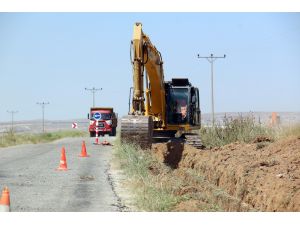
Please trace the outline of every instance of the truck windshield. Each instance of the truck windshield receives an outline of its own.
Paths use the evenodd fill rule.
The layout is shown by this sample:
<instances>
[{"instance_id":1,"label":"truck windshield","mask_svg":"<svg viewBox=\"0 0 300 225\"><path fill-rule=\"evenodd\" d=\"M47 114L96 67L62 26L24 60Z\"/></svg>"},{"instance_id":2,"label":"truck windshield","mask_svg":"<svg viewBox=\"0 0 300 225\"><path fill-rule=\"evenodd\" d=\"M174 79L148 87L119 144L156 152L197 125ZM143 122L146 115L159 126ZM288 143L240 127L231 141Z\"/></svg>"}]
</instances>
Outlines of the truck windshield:
<instances>
[{"instance_id":1,"label":"truck windshield","mask_svg":"<svg viewBox=\"0 0 300 225\"><path fill-rule=\"evenodd\" d=\"M101 119L104 120L110 120L111 118L111 114L107 113L101 113Z\"/></svg>"},{"instance_id":2,"label":"truck windshield","mask_svg":"<svg viewBox=\"0 0 300 225\"><path fill-rule=\"evenodd\" d=\"M101 117L99 118L102 120L110 120L111 118L111 114L109 113L102 113L100 112ZM94 113L92 113L91 116L92 120L94 120L94 119L93 116L94 118Z\"/></svg>"}]
</instances>

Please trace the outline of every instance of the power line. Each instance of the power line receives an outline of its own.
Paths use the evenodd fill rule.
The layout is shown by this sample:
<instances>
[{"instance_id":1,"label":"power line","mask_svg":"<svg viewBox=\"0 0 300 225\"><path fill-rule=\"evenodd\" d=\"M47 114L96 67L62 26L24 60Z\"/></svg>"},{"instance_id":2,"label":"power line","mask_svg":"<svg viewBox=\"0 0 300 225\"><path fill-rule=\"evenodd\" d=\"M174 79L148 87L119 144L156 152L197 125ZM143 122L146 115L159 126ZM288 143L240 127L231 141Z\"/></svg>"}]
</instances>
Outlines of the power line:
<instances>
[{"instance_id":1,"label":"power line","mask_svg":"<svg viewBox=\"0 0 300 225\"><path fill-rule=\"evenodd\" d=\"M213 79L213 67L214 61L218 59L219 58L224 58L226 57L225 53L224 56L213 56L213 54L212 54L209 56L200 56L198 53L198 58L203 58L207 59L207 60L211 65L211 91L212 111L211 115L212 113L212 124L214 127L215 123L214 106L214 96Z\"/></svg>"},{"instance_id":2,"label":"power line","mask_svg":"<svg viewBox=\"0 0 300 225\"><path fill-rule=\"evenodd\" d=\"M36 104L43 106L42 107L42 120L43 130L43 134L45 132L44 117L45 105L51 104L48 102L37 102Z\"/></svg>"},{"instance_id":3,"label":"power line","mask_svg":"<svg viewBox=\"0 0 300 225\"><path fill-rule=\"evenodd\" d=\"M12 111L7 110L8 113L11 113L11 132L13 132L14 120L14 114L19 112L17 111L10 110Z\"/></svg>"},{"instance_id":4,"label":"power line","mask_svg":"<svg viewBox=\"0 0 300 225\"><path fill-rule=\"evenodd\" d=\"M95 107L95 93L98 91L102 90L102 88L97 88L93 87L92 89L88 88L84 88L86 89L84 90L91 91L93 95L93 107Z\"/></svg>"}]
</instances>

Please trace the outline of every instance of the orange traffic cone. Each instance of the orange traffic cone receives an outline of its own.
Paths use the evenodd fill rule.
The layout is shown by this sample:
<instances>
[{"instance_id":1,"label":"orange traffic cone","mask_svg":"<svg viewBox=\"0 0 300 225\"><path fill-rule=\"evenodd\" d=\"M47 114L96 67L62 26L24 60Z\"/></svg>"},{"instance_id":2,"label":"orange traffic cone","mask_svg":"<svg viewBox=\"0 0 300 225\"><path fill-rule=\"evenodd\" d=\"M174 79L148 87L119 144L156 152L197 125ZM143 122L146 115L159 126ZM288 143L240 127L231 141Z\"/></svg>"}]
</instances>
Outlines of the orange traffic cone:
<instances>
[{"instance_id":1,"label":"orange traffic cone","mask_svg":"<svg viewBox=\"0 0 300 225\"><path fill-rule=\"evenodd\" d=\"M56 169L59 170L67 170L67 165L65 152L65 148L63 147L62 146L61 155L60 164L58 168Z\"/></svg>"},{"instance_id":2,"label":"orange traffic cone","mask_svg":"<svg viewBox=\"0 0 300 225\"><path fill-rule=\"evenodd\" d=\"M82 143L82 146L81 155L78 156L81 157L89 157L89 155L87 155L86 147L85 142L84 140Z\"/></svg>"},{"instance_id":3,"label":"orange traffic cone","mask_svg":"<svg viewBox=\"0 0 300 225\"><path fill-rule=\"evenodd\" d=\"M9 189L6 187L5 187L2 192L2 196L0 202L0 212L10 212L10 198Z\"/></svg>"},{"instance_id":4,"label":"orange traffic cone","mask_svg":"<svg viewBox=\"0 0 300 225\"><path fill-rule=\"evenodd\" d=\"M99 139L97 135L95 138L95 142L94 143L95 145L99 145Z\"/></svg>"}]
</instances>

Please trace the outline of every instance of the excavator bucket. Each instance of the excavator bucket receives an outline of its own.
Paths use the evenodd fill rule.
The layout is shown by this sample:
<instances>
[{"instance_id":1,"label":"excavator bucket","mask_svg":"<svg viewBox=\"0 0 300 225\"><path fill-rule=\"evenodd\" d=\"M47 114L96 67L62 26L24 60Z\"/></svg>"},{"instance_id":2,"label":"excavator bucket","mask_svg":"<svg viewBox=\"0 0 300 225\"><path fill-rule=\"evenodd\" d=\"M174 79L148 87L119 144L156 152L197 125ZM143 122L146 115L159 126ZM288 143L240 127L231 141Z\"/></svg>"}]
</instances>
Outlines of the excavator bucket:
<instances>
[{"instance_id":1,"label":"excavator bucket","mask_svg":"<svg viewBox=\"0 0 300 225\"><path fill-rule=\"evenodd\" d=\"M143 149L150 149L152 144L153 128L153 122L152 117L148 116L136 115L130 115L122 117L121 122L121 142L124 143L131 143L136 144L142 148Z\"/></svg>"}]
</instances>

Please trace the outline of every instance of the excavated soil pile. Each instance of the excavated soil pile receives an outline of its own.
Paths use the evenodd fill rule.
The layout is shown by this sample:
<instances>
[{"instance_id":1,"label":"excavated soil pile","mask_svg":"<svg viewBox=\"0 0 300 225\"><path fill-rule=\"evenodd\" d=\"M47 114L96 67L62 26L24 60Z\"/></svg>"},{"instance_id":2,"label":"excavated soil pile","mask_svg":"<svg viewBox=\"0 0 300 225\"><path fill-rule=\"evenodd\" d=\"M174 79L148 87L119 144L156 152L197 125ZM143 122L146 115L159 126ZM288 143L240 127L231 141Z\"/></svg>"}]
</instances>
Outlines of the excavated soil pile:
<instances>
[{"instance_id":1,"label":"excavated soil pile","mask_svg":"<svg viewBox=\"0 0 300 225\"><path fill-rule=\"evenodd\" d=\"M222 147L209 150L199 150L179 142L160 143L153 145L153 152L157 159L173 168L174 176L177 176L187 183L176 193L179 195L201 193L206 194L206 198L190 199L177 205L175 210L180 211L196 211L204 204L209 202L208 197L214 198L214 202L221 207L222 210L227 211L300 211L300 137L290 137L290 138L272 143L264 139L258 139L251 144L246 144L234 143ZM223 194L216 195L216 191L224 190ZM190 171L193 171L193 180Z\"/></svg>"}]
</instances>

